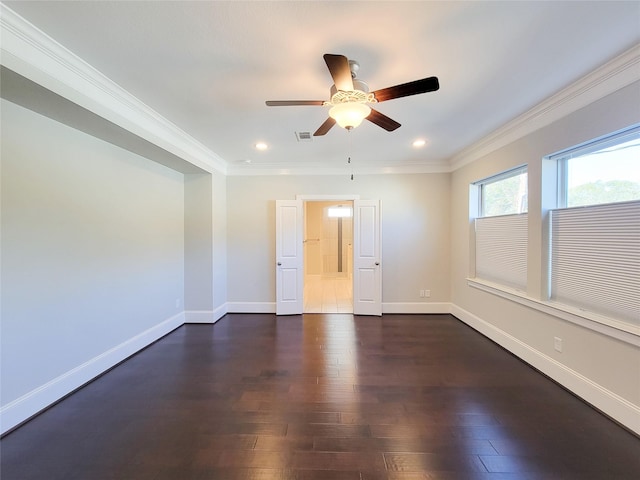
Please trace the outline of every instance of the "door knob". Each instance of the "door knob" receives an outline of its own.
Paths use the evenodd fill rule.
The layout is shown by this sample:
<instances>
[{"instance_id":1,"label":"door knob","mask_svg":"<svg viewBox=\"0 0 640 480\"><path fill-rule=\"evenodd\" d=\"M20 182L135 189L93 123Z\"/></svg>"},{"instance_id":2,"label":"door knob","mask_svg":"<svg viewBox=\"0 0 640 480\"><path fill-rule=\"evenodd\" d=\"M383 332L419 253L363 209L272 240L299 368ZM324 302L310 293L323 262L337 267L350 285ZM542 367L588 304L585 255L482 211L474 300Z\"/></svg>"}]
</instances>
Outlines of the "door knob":
<instances>
[{"instance_id":1,"label":"door knob","mask_svg":"<svg viewBox=\"0 0 640 480\"><path fill-rule=\"evenodd\" d=\"M281 262L277 262L277 266L281 266L282 265Z\"/></svg>"},{"instance_id":2,"label":"door knob","mask_svg":"<svg viewBox=\"0 0 640 480\"><path fill-rule=\"evenodd\" d=\"M375 265L378 266L381 264L379 262L375 262Z\"/></svg>"}]
</instances>

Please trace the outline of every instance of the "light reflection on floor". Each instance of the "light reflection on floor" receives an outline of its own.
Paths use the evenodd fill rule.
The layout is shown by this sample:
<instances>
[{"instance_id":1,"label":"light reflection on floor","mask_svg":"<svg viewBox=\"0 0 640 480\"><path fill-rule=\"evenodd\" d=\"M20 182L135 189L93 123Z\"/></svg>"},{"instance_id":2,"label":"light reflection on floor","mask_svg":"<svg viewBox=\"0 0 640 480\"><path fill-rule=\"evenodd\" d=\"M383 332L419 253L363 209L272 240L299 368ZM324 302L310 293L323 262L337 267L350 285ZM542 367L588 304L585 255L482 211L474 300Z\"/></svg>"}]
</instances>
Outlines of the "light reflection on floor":
<instances>
[{"instance_id":1,"label":"light reflection on floor","mask_svg":"<svg viewBox=\"0 0 640 480\"><path fill-rule=\"evenodd\" d=\"M358 374L357 355L358 344L354 319L353 315L335 315L329 320L325 319L320 325L319 336L322 351L325 359L333 367L337 367L338 375L334 377L324 377L322 384L323 394L327 401L332 403L353 402L358 402L360 393L355 390L354 384Z\"/></svg>"}]
</instances>

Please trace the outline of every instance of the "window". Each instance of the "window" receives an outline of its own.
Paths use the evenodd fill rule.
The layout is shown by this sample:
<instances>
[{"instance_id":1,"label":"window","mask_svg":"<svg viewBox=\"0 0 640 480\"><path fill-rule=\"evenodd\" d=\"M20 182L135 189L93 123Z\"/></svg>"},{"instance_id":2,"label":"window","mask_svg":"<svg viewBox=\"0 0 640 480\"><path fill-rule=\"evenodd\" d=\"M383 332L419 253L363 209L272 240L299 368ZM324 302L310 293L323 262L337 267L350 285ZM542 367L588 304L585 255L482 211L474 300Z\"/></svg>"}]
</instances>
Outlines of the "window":
<instances>
[{"instance_id":1,"label":"window","mask_svg":"<svg viewBox=\"0 0 640 480\"><path fill-rule=\"evenodd\" d=\"M475 277L519 290L525 291L527 284L527 255L528 233L527 198L527 167L522 166L474 183L471 190L477 192L479 218L475 218Z\"/></svg>"},{"instance_id":2,"label":"window","mask_svg":"<svg viewBox=\"0 0 640 480\"><path fill-rule=\"evenodd\" d=\"M558 160L558 207L574 207L636 200L640 200L640 125L573 148L550 158Z\"/></svg>"},{"instance_id":3,"label":"window","mask_svg":"<svg viewBox=\"0 0 640 480\"><path fill-rule=\"evenodd\" d=\"M640 218L640 125L632 128L601 138L550 157L558 162L558 203L560 207L549 212L549 300L638 326L640 325Z\"/></svg>"},{"instance_id":4,"label":"window","mask_svg":"<svg viewBox=\"0 0 640 480\"><path fill-rule=\"evenodd\" d=\"M527 218L527 167L523 166L469 184L469 218L472 229L469 248L469 285L479 289L625 341L637 342L640 330L640 183L640 123L630 127L581 144L541 159L540 182L531 182L540 188L540 216ZM538 268L528 268L533 260ZM531 245L530 238L535 239L535 246Z\"/></svg>"},{"instance_id":5,"label":"window","mask_svg":"<svg viewBox=\"0 0 640 480\"><path fill-rule=\"evenodd\" d=\"M480 203L480 217L487 217L501 215L515 214L527 212L528 208L527 201L527 184L528 182L526 165L512 170L507 171L476 183L479 187Z\"/></svg>"}]
</instances>

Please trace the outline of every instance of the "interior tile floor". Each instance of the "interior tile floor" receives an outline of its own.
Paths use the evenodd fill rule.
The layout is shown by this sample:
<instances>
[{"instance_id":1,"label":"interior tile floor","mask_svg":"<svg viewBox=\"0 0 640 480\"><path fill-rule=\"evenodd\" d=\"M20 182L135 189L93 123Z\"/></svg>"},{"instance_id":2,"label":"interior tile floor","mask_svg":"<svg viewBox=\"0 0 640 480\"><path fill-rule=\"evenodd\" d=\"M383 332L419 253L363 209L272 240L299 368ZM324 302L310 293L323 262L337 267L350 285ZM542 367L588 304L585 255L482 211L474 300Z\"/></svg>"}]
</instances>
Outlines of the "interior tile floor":
<instances>
[{"instance_id":1,"label":"interior tile floor","mask_svg":"<svg viewBox=\"0 0 640 480\"><path fill-rule=\"evenodd\" d=\"M419 479L628 480L640 479L640 439L450 315L386 315L382 317L361 317L348 314L316 314L282 317L266 314L229 314L214 325L185 325L135 355L0 440L1 480L111 480L212 479L235 480L415 480Z\"/></svg>"},{"instance_id":2,"label":"interior tile floor","mask_svg":"<svg viewBox=\"0 0 640 480\"><path fill-rule=\"evenodd\" d=\"M353 297L352 276L310 275L306 275L304 281L304 313L353 313Z\"/></svg>"}]
</instances>

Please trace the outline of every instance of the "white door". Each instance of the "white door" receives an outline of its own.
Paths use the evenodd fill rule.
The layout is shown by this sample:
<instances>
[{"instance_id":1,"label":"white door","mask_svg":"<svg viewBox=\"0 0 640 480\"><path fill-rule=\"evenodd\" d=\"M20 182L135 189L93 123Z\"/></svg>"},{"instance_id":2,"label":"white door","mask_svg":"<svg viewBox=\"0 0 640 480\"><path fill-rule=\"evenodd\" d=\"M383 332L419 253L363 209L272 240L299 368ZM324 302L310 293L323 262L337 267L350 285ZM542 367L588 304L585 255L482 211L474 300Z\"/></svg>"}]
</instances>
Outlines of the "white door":
<instances>
[{"instance_id":1,"label":"white door","mask_svg":"<svg viewBox=\"0 0 640 480\"><path fill-rule=\"evenodd\" d=\"M363 315L382 315L381 254L380 223L380 202L376 200L354 200L353 251L353 306L354 314Z\"/></svg>"},{"instance_id":2,"label":"white door","mask_svg":"<svg viewBox=\"0 0 640 480\"><path fill-rule=\"evenodd\" d=\"M276 315L303 314L303 211L302 200L276 200Z\"/></svg>"}]
</instances>

